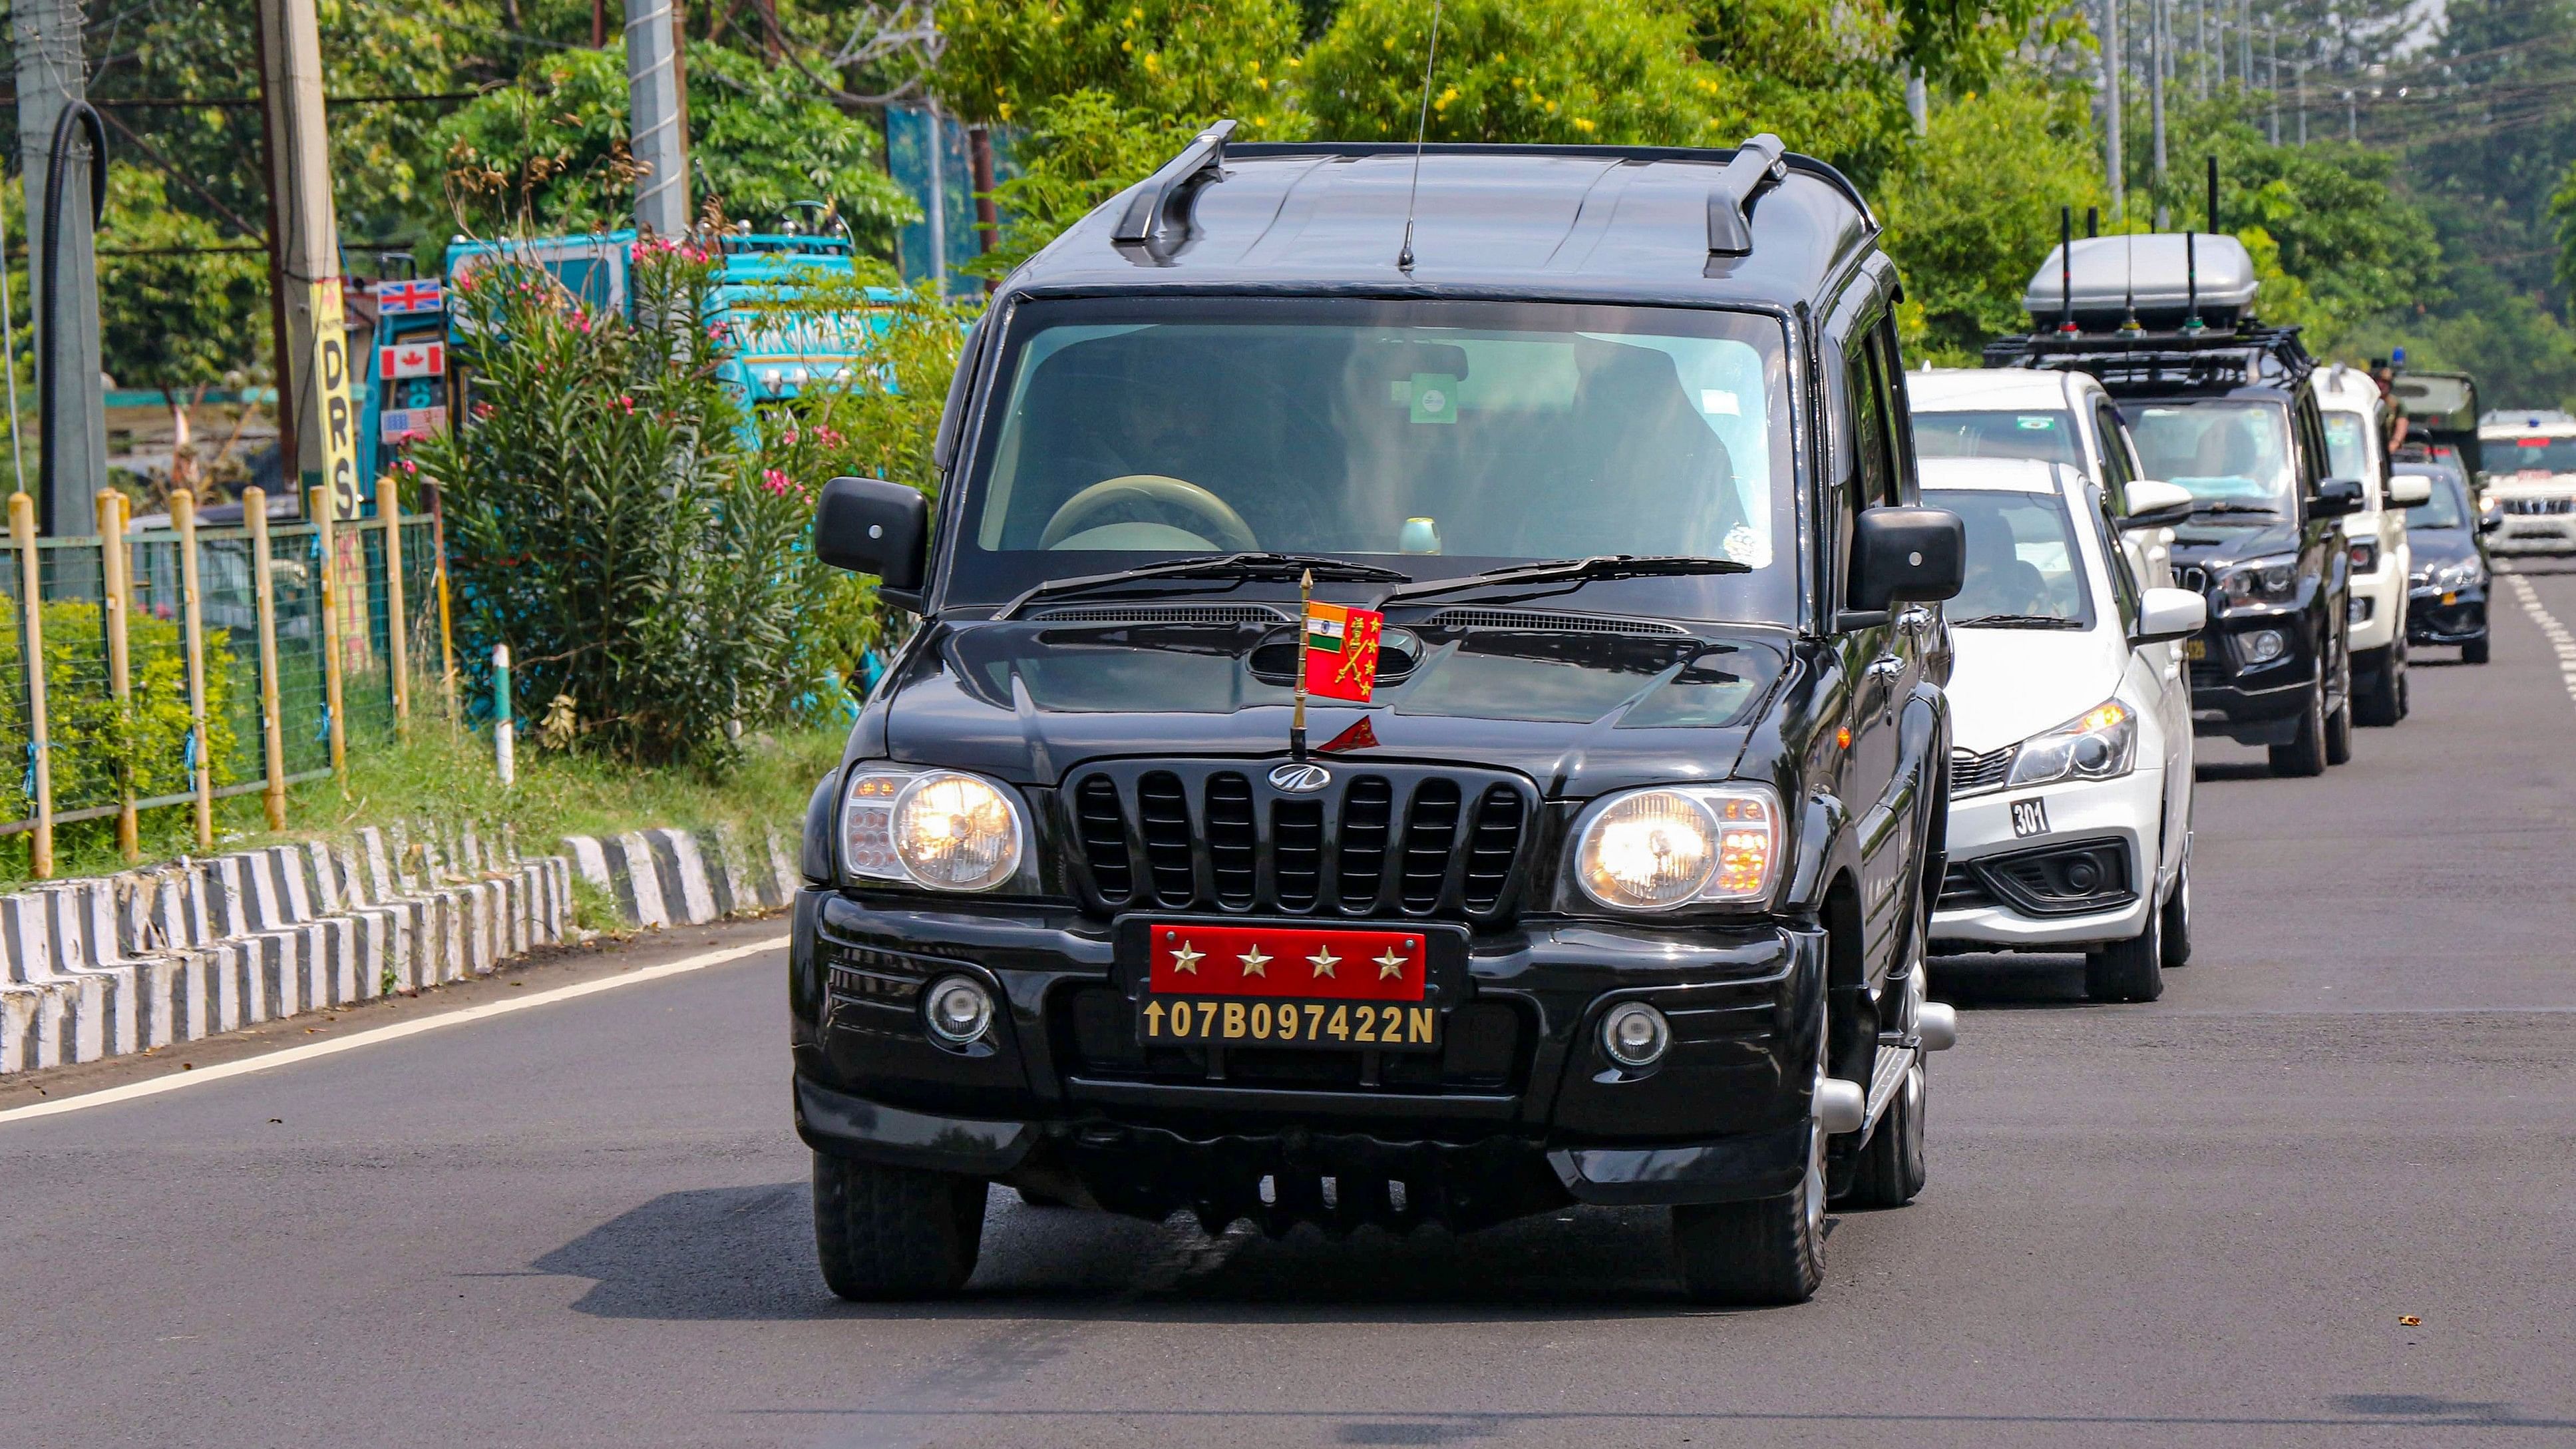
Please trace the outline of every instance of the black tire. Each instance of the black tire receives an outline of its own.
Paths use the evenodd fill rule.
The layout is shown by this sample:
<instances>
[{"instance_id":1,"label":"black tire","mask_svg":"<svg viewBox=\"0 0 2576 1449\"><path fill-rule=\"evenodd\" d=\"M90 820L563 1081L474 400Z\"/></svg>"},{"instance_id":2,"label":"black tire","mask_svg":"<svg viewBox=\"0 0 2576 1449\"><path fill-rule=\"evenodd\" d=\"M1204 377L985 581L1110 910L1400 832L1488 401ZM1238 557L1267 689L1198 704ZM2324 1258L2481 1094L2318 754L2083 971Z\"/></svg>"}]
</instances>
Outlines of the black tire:
<instances>
[{"instance_id":1,"label":"black tire","mask_svg":"<svg viewBox=\"0 0 2576 1449\"><path fill-rule=\"evenodd\" d=\"M2349 653L2342 652L2337 671L2341 687L2340 693L2341 703L2328 714L2324 739L2326 763L2330 766L2341 765L2350 761L2352 750L2353 713L2352 673Z\"/></svg>"},{"instance_id":2,"label":"black tire","mask_svg":"<svg viewBox=\"0 0 2576 1449\"><path fill-rule=\"evenodd\" d=\"M2307 707L2301 716L2296 737L2289 744L2269 746L2268 754L2269 765L2273 775L2289 777L2314 777L2322 774L2327 766L2325 738L2324 688L2322 678L2311 691Z\"/></svg>"},{"instance_id":3,"label":"black tire","mask_svg":"<svg viewBox=\"0 0 2576 1449\"><path fill-rule=\"evenodd\" d=\"M2190 963L2191 951L2188 858L2179 869L2173 890L2160 910L2162 939L2161 965L2166 970L2181 969Z\"/></svg>"},{"instance_id":4,"label":"black tire","mask_svg":"<svg viewBox=\"0 0 2576 1449\"><path fill-rule=\"evenodd\" d=\"M2365 727L2386 727L2396 725L2407 713L2405 658L2402 644L2392 644L2385 649L2369 673L2370 685L2356 696L2354 703L2356 722Z\"/></svg>"},{"instance_id":5,"label":"black tire","mask_svg":"<svg viewBox=\"0 0 2576 1449\"><path fill-rule=\"evenodd\" d=\"M2085 961L2086 997L2096 1002L2152 1002L2163 994L2162 965L2162 909L2149 911L2143 932L2131 940L2113 943L2088 954Z\"/></svg>"},{"instance_id":6,"label":"black tire","mask_svg":"<svg viewBox=\"0 0 2576 1449\"><path fill-rule=\"evenodd\" d=\"M1928 1179L1925 1146L1925 1126L1928 1086L1923 1053L1918 1049L1901 1086L1885 1109L1869 1141L1855 1164L1855 1174L1845 1200L1857 1208L1903 1207L1921 1193Z\"/></svg>"},{"instance_id":7,"label":"black tire","mask_svg":"<svg viewBox=\"0 0 2576 1449\"><path fill-rule=\"evenodd\" d=\"M1673 1242L1687 1292L1699 1303L1737 1306L1769 1306L1801 1303L1812 1297L1822 1279L1823 1187L1820 1151L1812 1151L1808 1186L1783 1195L1746 1202L1676 1206L1672 1211ZM1821 1130L1810 1126L1810 1139L1821 1149Z\"/></svg>"},{"instance_id":8,"label":"black tire","mask_svg":"<svg viewBox=\"0 0 2576 1449\"><path fill-rule=\"evenodd\" d=\"M823 1277L833 1294L853 1302L951 1295L967 1281L977 1263L988 1188L982 1179L856 1162L816 1153L813 1166L813 1193L818 1257Z\"/></svg>"},{"instance_id":9,"label":"black tire","mask_svg":"<svg viewBox=\"0 0 2576 1449\"><path fill-rule=\"evenodd\" d=\"M2461 646L2461 660L2464 664L2477 665L2488 664L2490 657L2490 639L2486 636L2482 635L2474 639L2464 642Z\"/></svg>"}]
</instances>

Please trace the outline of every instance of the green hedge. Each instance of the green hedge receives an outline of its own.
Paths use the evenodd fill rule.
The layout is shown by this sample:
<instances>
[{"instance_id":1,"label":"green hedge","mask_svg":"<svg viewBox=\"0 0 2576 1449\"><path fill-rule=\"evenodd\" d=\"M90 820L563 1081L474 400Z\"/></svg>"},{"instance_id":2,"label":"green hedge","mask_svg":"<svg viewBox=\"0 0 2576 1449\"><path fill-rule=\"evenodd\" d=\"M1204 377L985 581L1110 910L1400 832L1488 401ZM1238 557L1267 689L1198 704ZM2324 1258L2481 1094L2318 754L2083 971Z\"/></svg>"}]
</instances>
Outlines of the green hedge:
<instances>
[{"instance_id":1,"label":"green hedge","mask_svg":"<svg viewBox=\"0 0 2576 1449\"><path fill-rule=\"evenodd\" d=\"M99 604L71 599L44 605L44 650L53 797L58 812L114 803L119 799L120 767L130 765L137 798L187 793L194 786L185 744L190 721L184 641L180 623L146 615L130 618L128 633L130 697L122 706L108 695L105 647ZM28 698L19 630L0 631L0 673L8 693L0 708L0 733L15 749L0 770L0 805L17 820L33 816L35 806L27 787ZM234 739L226 702L233 683L233 661L223 630L206 633L207 744L215 786L231 783ZM11 620L21 616L17 601L5 600Z\"/></svg>"}]
</instances>

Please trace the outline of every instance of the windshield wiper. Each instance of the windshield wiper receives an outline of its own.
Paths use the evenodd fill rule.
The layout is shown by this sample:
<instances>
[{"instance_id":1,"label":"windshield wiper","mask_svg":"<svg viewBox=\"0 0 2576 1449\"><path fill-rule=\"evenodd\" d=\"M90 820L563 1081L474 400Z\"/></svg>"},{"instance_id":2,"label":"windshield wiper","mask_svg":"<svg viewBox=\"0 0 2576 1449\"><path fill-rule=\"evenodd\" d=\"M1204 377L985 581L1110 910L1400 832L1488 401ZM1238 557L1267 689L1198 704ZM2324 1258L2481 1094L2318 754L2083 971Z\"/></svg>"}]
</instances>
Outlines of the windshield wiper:
<instances>
[{"instance_id":1,"label":"windshield wiper","mask_svg":"<svg viewBox=\"0 0 2576 1449\"><path fill-rule=\"evenodd\" d=\"M2192 509L2193 515L2207 514L2229 514L2279 516L2279 510L2268 506L2242 504L2226 501L2195 502Z\"/></svg>"},{"instance_id":2,"label":"windshield wiper","mask_svg":"<svg viewBox=\"0 0 2576 1449\"><path fill-rule=\"evenodd\" d=\"M1966 627L2079 630L2086 627L2084 621L2064 616L2021 614L1990 614L1949 621L1953 628Z\"/></svg>"},{"instance_id":3,"label":"windshield wiper","mask_svg":"<svg viewBox=\"0 0 2576 1449\"><path fill-rule=\"evenodd\" d=\"M1621 554L1549 561L1492 570L1470 576L1401 586L1386 594L1379 606L1461 590L1515 584L1574 583L1633 578L1751 573L1751 566L1732 560L1672 555L1629 555Z\"/></svg>"},{"instance_id":4,"label":"windshield wiper","mask_svg":"<svg viewBox=\"0 0 2576 1449\"><path fill-rule=\"evenodd\" d=\"M1240 582L1263 580L1295 580L1308 571L1325 581L1410 583L1410 576L1392 569L1321 555L1268 552L1241 552L1235 554L1168 561L1110 573L1044 581L1015 596L992 617L997 621L1013 618L1025 606L1040 599L1078 595L1128 583L1222 579Z\"/></svg>"}]
</instances>

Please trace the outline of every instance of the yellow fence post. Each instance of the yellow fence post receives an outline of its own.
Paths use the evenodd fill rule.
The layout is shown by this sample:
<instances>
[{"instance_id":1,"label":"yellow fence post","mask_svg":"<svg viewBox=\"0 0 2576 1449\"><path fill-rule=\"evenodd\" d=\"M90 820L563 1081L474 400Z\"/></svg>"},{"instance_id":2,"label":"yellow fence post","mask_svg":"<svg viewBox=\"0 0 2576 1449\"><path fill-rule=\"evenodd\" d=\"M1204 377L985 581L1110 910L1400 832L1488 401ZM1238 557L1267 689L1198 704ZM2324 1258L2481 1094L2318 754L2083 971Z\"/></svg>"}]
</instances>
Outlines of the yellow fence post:
<instances>
[{"instance_id":1,"label":"yellow fence post","mask_svg":"<svg viewBox=\"0 0 2576 1449\"><path fill-rule=\"evenodd\" d=\"M392 706L398 736L408 739L409 695L407 620L402 571L402 530L397 479L389 472L378 479L378 518L385 530L384 563L386 578L389 660L392 678Z\"/></svg>"},{"instance_id":2,"label":"yellow fence post","mask_svg":"<svg viewBox=\"0 0 2576 1449\"><path fill-rule=\"evenodd\" d=\"M25 654L28 682L36 828L31 842L31 874L39 880L53 877L53 807L50 774L49 729L44 667L41 572L33 498L22 490L12 494L9 504L11 530L19 557L23 596Z\"/></svg>"},{"instance_id":3,"label":"yellow fence post","mask_svg":"<svg viewBox=\"0 0 2576 1449\"><path fill-rule=\"evenodd\" d=\"M342 709L343 697L337 554L334 519L334 501L328 487L317 486L309 491L309 512L315 523L321 571L320 599L326 694L326 722L331 769L345 786L346 768Z\"/></svg>"},{"instance_id":4,"label":"yellow fence post","mask_svg":"<svg viewBox=\"0 0 2576 1449\"><path fill-rule=\"evenodd\" d=\"M434 560L433 584L436 592L442 665L441 683L444 707L451 732L461 723L457 697L457 678L451 622L450 593L443 528L443 490L432 484L428 489Z\"/></svg>"},{"instance_id":5,"label":"yellow fence post","mask_svg":"<svg viewBox=\"0 0 2576 1449\"><path fill-rule=\"evenodd\" d=\"M272 567L264 490L254 486L245 489L242 496L251 538L256 612L260 651L260 696L264 749L266 814L270 831L282 831L286 824L286 789L277 659Z\"/></svg>"},{"instance_id":6,"label":"yellow fence post","mask_svg":"<svg viewBox=\"0 0 2576 1449\"><path fill-rule=\"evenodd\" d=\"M210 851L213 839L210 743L207 732L207 681L201 613L199 558L196 533L196 512L193 494L184 488L171 493L170 506L179 544L184 637L191 722L196 839L199 851Z\"/></svg>"},{"instance_id":7,"label":"yellow fence post","mask_svg":"<svg viewBox=\"0 0 2576 1449\"><path fill-rule=\"evenodd\" d=\"M125 540L126 500L124 494L110 490L97 494L102 590L110 694L121 717L131 712L131 686L128 644L129 564ZM119 854L129 862L140 857L133 760L122 750L117 763L119 802L116 831Z\"/></svg>"}]
</instances>

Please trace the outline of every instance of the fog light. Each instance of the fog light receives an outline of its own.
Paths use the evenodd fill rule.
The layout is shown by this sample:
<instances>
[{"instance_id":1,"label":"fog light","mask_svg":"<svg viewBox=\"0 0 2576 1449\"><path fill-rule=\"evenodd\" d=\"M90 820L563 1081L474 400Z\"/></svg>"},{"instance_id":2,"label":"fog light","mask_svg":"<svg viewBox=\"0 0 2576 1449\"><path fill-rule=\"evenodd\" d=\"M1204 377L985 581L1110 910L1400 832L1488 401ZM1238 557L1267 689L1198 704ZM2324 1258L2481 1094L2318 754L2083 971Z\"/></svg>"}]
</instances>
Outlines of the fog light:
<instances>
[{"instance_id":1,"label":"fog light","mask_svg":"<svg viewBox=\"0 0 2576 1449\"><path fill-rule=\"evenodd\" d=\"M1648 1067L1661 1059L1670 1044L1669 1025L1664 1015L1654 1007L1640 1002L1626 1002L1612 1008L1604 1019L1602 1029L1603 1050L1617 1063L1632 1068Z\"/></svg>"},{"instance_id":2,"label":"fog light","mask_svg":"<svg viewBox=\"0 0 2576 1449\"><path fill-rule=\"evenodd\" d=\"M993 998L981 983L965 976L951 975L935 981L924 996L924 1013L928 1031L939 1040L955 1046L968 1045L982 1037L988 1029L993 1015Z\"/></svg>"},{"instance_id":3,"label":"fog light","mask_svg":"<svg viewBox=\"0 0 2576 1449\"><path fill-rule=\"evenodd\" d=\"M2074 893L2090 894L2102 883L2099 868L2089 857L2077 857L2065 866L2065 881Z\"/></svg>"},{"instance_id":4,"label":"fog light","mask_svg":"<svg viewBox=\"0 0 2576 1449\"><path fill-rule=\"evenodd\" d=\"M2283 656L2286 646L2285 636L2278 630L2257 630L2242 636L2241 647L2248 664L2258 665L2271 662Z\"/></svg>"}]
</instances>

